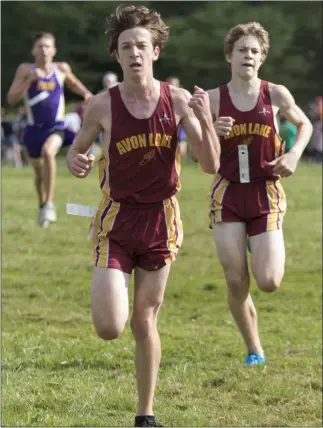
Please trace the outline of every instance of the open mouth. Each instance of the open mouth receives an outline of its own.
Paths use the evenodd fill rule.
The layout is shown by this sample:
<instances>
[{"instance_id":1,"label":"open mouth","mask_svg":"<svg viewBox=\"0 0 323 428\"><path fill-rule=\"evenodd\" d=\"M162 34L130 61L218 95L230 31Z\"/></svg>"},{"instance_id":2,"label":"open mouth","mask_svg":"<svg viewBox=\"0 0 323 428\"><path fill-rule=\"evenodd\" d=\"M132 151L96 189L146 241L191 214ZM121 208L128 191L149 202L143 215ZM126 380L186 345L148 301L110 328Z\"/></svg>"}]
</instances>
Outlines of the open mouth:
<instances>
[{"instance_id":1,"label":"open mouth","mask_svg":"<svg viewBox=\"0 0 323 428\"><path fill-rule=\"evenodd\" d=\"M246 68L253 68L253 65L249 63L243 63L242 66Z\"/></svg>"},{"instance_id":2,"label":"open mouth","mask_svg":"<svg viewBox=\"0 0 323 428\"><path fill-rule=\"evenodd\" d=\"M133 69L139 69L141 66L141 64L137 62L133 62L135 63L130 64L130 67Z\"/></svg>"}]
</instances>

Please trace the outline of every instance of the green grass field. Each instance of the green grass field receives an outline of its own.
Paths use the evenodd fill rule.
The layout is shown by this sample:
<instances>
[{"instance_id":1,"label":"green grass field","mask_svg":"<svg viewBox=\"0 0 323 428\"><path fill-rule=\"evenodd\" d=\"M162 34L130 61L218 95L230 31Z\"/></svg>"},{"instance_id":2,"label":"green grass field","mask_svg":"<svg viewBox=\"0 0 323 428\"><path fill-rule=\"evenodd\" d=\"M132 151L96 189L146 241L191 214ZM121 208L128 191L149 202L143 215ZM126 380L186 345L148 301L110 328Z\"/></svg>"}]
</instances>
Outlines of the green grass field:
<instances>
[{"instance_id":1,"label":"green grass field","mask_svg":"<svg viewBox=\"0 0 323 428\"><path fill-rule=\"evenodd\" d=\"M242 365L245 349L227 308L224 278L216 256L212 233L208 228L208 193L211 177L204 174L194 165L185 165L182 174L182 190L179 196L184 226L184 242L177 261L173 266L159 323L163 352L154 412L162 424L170 426L322 426L322 334L321 314L322 292L322 210L321 166L301 164L294 176L283 182L289 202L284 226L287 254L286 275L280 291L270 295L258 291L252 282L252 292L259 316L260 330L267 357L267 366L260 368L247 368ZM89 219L65 215L65 202L96 205L100 197L96 170L85 180L74 179L65 168L64 161L59 159L56 199L58 222L45 231L36 225L37 206L31 169L2 168L2 426L131 426L135 415L136 397L133 356L134 346L129 326L119 340L107 343L97 337L91 322L90 303L91 258L88 237Z\"/></svg>"}]
</instances>

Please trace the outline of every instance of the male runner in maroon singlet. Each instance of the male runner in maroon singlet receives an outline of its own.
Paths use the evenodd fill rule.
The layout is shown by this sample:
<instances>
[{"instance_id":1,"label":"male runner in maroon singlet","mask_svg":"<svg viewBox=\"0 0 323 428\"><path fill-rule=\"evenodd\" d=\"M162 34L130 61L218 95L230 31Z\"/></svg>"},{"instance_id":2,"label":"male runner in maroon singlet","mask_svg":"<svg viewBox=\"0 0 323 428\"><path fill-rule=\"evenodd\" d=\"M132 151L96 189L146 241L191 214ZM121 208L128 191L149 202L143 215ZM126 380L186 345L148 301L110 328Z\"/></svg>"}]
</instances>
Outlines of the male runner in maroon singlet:
<instances>
[{"instance_id":1,"label":"male runner in maroon singlet","mask_svg":"<svg viewBox=\"0 0 323 428\"><path fill-rule=\"evenodd\" d=\"M92 142L101 130L103 136L102 145L104 156L99 162L100 187L103 193L92 228L94 265L92 288L92 313L97 335L106 340L116 339L123 332L128 316L128 287L131 274L134 269L135 281L134 301L131 326L136 342L136 356L135 360L138 395L138 405L135 426L157 426L153 414L153 400L161 354L159 337L157 329L157 314L162 303L171 262L175 260L183 235L178 204L175 195L180 188L179 176L180 162L177 146L177 127L182 125L202 169L213 175L218 169L220 144L214 128L207 93L196 86L193 97L185 90L153 79L153 62L158 59L160 51L168 39L169 30L158 13L143 6L125 5L117 8L116 13L110 16L108 34L111 54L115 55L123 71L123 81L117 86L95 96L86 111L82 128L68 154L67 161L70 172L77 177L85 177L93 165L93 157L87 154Z\"/></svg>"},{"instance_id":2,"label":"male runner in maroon singlet","mask_svg":"<svg viewBox=\"0 0 323 428\"><path fill-rule=\"evenodd\" d=\"M306 116L295 103L294 99L286 87L258 79L258 71L267 56L269 48L269 39L267 31L258 23L252 22L247 24L240 24L230 30L225 40L225 57L231 68L232 75L230 83L209 91L212 114L216 118L215 128L220 138L221 150L220 167L212 185L210 214L219 259L223 267L228 288L229 307L244 339L248 352L245 363L251 366L265 363L264 352L259 338L256 311L249 292L250 283L247 260L246 241L249 236L251 247L251 267L259 289L268 292L272 292L279 288L284 273L285 251L282 227L283 217L286 210L286 200L280 179L293 173L302 154L311 137L312 125ZM284 144L278 133L277 115L279 111L291 122L297 126L297 135L295 145L288 153L284 153Z\"/></svg>"}]
</instances>

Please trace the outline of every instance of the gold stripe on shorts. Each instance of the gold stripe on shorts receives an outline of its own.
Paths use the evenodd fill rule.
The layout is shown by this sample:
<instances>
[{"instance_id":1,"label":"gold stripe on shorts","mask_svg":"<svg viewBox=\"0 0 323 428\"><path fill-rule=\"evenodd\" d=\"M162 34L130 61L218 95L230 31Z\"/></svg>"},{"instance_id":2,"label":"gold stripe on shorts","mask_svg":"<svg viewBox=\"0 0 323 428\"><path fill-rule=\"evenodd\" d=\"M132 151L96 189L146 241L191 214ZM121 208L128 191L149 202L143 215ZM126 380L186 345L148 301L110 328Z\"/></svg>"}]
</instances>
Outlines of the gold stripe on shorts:
<instances>
[{"instance_id":1,"label":"gold stripe on shorts","mask_svg":"<svg viewBox=\"0 0 323 428\"><path fill-rule=\"evenodd\" d=\"M102 268L108 267L109 247L109 240L106 235L109 233L113 226L115 220L120 208L120 204L108 199L103 198L99 206L97 214L94 222L93 239L92 237L93 247L93 254L95 266Z\"/></svg>"},{"instance_id":2,"label":"gold stripe on shorts","mask_svg":"<svg viewBox=\"0 0 323 428\"><path fill-rule=\"evenodd\" d=\"M109 169L109 160L104 156L99 159L98 163L99 179L100 187L104 196L108 198L110 197L110 190L108 173Z\"/></svg>"},{"instance_id":3,"label":"gold stripe on shorts","mask_svg":"<svg viewBox=\"0 0 323 428\"><path fill-rule=\"evenodd\" d=\"M178 178L177 177L176 189L178 192L181 188L180 176L181 170L181 156L179 148L179 146L178 146L175 157L175 168Z\"/></svg>"},{"instance_id":4,"label":"gold stripe on shorts","mask_svg":"<svg viewBox=\"0 0 323 428\"><path fill-rule=\"evenodd\" d=\"M275 149L275 156L277 157L282 156L285 152L285 146L286 144L284 140L283 141L279 134L275 133L274 139Z\"/></svg>"},{"instance_id":5,"label":"gold stripe on shorts","mask_svg":"<svg viewBox=\"0 0 323 428\"><path fill-rule=\"evenodd\" d=\"M166 263L170 263L174 261L176 257L178 250L182 244L183 238L183 230L178 201L177 201L176 197L173 197L164 201L164 208L165 218L167 230L167 247L170 252L170 256L165 259Z\"/></svg>"},{"instance_id":6,"label":"gold stripe on shorts","mask_svg":"<svg viewBox=\"0 0 323 428\"><path fill-rule=\"evenodd\" d=\"M210 212L211 222L217 223L222 221L222 212L223 206L222 204L225 192L229 184L229 181L225 179L218 174L216 174L212 186L210 206Z\"/></svg>"},{"instance_id":7,"label":"gold stripe on shorts","mask_svg":"<svg viewBox=\"0 0 323 428\"><path fill-rule=\"evenodd\" d=\"M279 180L275 181L266 181L266 187L270 213L267 216L267 231L271 231L280 229L282 225L283 219L286 209L286 198L285 193L281 184Z\"/></svg>"}]
</instances>

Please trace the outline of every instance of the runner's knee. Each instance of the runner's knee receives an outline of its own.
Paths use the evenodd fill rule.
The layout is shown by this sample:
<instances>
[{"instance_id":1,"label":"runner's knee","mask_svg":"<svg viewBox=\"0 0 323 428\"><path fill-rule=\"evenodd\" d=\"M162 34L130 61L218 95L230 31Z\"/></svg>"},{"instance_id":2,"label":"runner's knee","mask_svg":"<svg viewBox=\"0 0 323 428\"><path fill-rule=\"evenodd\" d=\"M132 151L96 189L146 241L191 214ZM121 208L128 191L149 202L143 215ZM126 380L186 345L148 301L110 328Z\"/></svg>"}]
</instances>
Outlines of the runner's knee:
<instances>
[{"instance_id":1,"label":"runner's knee","mask_svg":"<svg viewBox=\"0 0 323 428\"><path fill-rule=\"evenodd\" d=\"M281 280L279 280L273 276L263 276L261 277L256 277L257 285L259 289L265 292L273 292L277 290L280 286Z\"/></svg>"},{"instance_id":2,"label":"runner's knee","mask_svg":"<svg viewBox=\"0 0 323 428\"><path fill-rule=\"evenodd\" d=\"M241 300L245 300L247 298L249 291L249 276L248 272L240 272L236 270L229 270L225 273L227 285L229 292L233 298Z\"/></svg>"},{"instance_id":3,"label":"runner's knee","mask_svg":"<svg viewBox=\"0 0 323 428\"><path fill-rule=\"evenodd\" d=\"M124 323L119 322L119 323L115 322L113 323L96 323L95 326L96 331L99 337L104 340L108 341L116 339L123 333L125 327Z\"/></svg>"},{"instance_id":4,"label":"runner's knee","mask_svg":"<svg viewBox=\"0 0 323 428\"><path fill-rule=\"evenodd\" d=\"M150 335L151 331L155 329L156 325L156 321L158 310L161 304L159 304L147 311L135 311L132 316L130 324L132 332L136 339L142 339L147 337Z\"/></svg>"},{"instance_id":5,"label":"runner's knee","mask_svg":"<svg viewBox=\"0 0 323 428\"><path fill-rule=\"evenodd\" d=\"M113 340L117 338L123 333L128 317L128 294L127 289L130 275L127 275L118 270L94 267L91 292L92 318L97 333L99 337L105 340Z\"/></svg>"},{"instance_id":6,"label":"runner's knee","mask_svg":"<svg viewBox=\"0 0 323 428\"><path fill-rule=\"evenodd\" d=\"M55 156L53 149L50 146L44 145L42 149L42 156L46 159L48 160L54 158Z\"/></svg>"},{"instance_id":7,"label":"runner's knee","mask_svg":"<svg viewBox=\"0 0 323 428\"><path fill-rule=\"evenodd\" d=\"M138 339L142 339L148 337L153 328L154 323L152 317L147 317L133 316L130 323L131 329L135 338Z\"/></svg>"}]
</instances>

